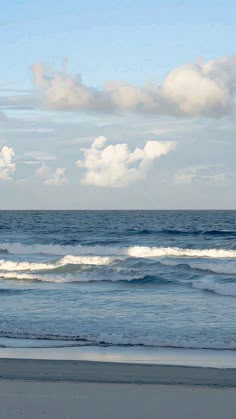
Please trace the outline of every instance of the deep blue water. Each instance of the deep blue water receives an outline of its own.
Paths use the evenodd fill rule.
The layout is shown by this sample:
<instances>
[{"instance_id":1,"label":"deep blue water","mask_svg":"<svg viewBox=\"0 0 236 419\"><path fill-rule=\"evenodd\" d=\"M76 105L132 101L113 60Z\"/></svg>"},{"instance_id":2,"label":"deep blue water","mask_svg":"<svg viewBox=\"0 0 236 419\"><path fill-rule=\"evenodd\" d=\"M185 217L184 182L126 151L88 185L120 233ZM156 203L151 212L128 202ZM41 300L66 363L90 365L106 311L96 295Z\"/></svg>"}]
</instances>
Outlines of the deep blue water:
<instances>
[{"instance_id":1,"label":"deep blue water","mask_svg":"<svg viewBox=\"0 0 236 419\"><path fill-rule=\"evenodd\" d=\"M78 345L134 345L197 348L236 349L236 211L0 211L0 346L55 346Z\"/></svg>"}]
</instances>

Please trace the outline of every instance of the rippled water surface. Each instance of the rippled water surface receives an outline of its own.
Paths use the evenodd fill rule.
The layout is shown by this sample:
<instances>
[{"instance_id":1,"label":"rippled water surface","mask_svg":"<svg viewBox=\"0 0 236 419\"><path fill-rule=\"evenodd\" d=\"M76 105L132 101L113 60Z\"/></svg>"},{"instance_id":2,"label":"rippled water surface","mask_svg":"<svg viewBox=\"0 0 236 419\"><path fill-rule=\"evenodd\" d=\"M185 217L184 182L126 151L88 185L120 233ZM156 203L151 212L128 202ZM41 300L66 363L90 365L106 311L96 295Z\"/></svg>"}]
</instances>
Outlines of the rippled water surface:
<instances>
[{"instance_id":1,"label":"rippled water surface","mask_svg":"<svg viewBox=\"0 0 236 419\"><path fill-rule=\"evenodd\" d=\"M1 211L0 216L0 346L66 346L89 345L121 345L192 348L236 349L236 211L18 211Z\"/></svg>"}]
</instances>

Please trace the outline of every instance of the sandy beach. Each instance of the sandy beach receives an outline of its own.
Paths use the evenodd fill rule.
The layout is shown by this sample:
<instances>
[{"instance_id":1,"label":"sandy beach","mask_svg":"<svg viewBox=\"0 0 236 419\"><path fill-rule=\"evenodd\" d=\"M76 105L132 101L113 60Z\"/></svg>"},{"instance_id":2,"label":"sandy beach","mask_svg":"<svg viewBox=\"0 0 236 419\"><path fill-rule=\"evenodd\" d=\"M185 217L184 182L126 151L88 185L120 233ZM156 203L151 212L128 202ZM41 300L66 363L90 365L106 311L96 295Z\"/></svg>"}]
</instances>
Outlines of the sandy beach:
<instances>
[{"instance_id":1,"label":"sandy beach","mask_svg":"<svg viewBox=\"0 0 236 419\"><path fill-rule=\"evenodd\" d=\"M9 359L0 359L0 379L7 380L20 380L50 382L81 382L104 383L127 384L162 384L179 385L204 386L236 388L236 369L230 368L223 369L217 368L208 368L166 365L137 364L88 361L29 359Z\"/></svg>"},{"instance_id":2,"label":"sandy beach","mask_svg":"<svg viewBox=\"0 0 236 419\"><path fill-rule=\"evenodd\" d=\"M45 382L6 381L0 381L0 392L1 418L6 419L20 418L29 419L40 419L44 418L53 419L142 419L235 419L235 405L236 389L217 389L201 387L125 384L110 384L58 382Z\"/></svg>"},{"instance_id":3,"label":"sandy beach","mask_svg":"<svg viewBox=\"0 0 236 419\"><path fill-rule=\"evenodd\" d=\"M111 363L80 361L72 361L20 359L0 359L0 394L1 418L6 419L20 418L29 419L39 419L43 418L58 419L95 419L99 418L110 419L122 418L133 419L143 418L168 419L235 419L236 369L226 369L154 365Z\"/></svg>"}]
</instances>

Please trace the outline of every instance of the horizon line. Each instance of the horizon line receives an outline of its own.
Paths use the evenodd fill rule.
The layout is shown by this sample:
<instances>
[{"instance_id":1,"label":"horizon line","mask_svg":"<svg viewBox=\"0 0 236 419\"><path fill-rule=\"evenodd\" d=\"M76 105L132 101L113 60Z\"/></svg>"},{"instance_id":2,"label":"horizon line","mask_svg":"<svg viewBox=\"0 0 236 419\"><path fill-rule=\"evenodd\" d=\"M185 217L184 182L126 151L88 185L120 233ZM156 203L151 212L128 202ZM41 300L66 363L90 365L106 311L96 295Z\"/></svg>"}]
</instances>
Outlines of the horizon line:
<instances>
[{"instance_id":1,"label":"horizon line","mask_svg":"<svg viewBox=\"0 0 236 419\"><path fill-rule=\"evenodd\" d=\"M198 208L176 208L172 209L168 208L159 209L147 208L131 208L115 209L117 208L106 209L100 208L102 209L88 209L90 208L84 209L61 209L56 208L50 209L42 209L32 208L26 209L28 208L22 209L1 209L0 207L0 212L3 211L72 211L98 211L150 211L236 211L236 208Z\"/></svg>"}]
</instances>

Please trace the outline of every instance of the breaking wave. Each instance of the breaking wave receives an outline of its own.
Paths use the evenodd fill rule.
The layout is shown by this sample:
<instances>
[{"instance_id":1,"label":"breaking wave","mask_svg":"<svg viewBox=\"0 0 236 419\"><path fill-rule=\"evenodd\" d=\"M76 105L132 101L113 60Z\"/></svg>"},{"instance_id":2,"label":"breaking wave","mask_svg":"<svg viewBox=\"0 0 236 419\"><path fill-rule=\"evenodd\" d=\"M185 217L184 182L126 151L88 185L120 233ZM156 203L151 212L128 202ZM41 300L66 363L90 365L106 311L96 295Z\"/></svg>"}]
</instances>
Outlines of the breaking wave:
<instances>
[{"instance_id":1,"label":"breaking wave","mask_svg":"<svg viewBox=\"0 0 236 419\"><path fill-rule=\"evenodd\" d=\"M138 275L138 274L131 276L118 275L107 278L108 277L102 277L87 275L82 272L75 274L70 273L56 274L46 274L28 273L26 272L20 273L12 271L13 272L0 272L0 278L9 279L16 279L26 281L36 281L56 283L69 282L115 282L122 281L127 282L140 281L148 283L156 282L166 282L157 279L156 277L147 276L143 275Z\"/></svg>"},{"instance_id":2,"label":"breaking wave","mask_svg":"<svg viewBox=\"0 0 236 419\"><path fill-rule=\"evenodd\" d=\"M128 248L127 252L130 257L146 258L161 257L184 257L217 258L236 258L236 250L216 249L193 249L173 247L150 247L138 246L134 246Z\"/></svg>"},{"instance_id":3,"label":"breaking wave","mask_svg":"<svg viewBox=\"0 0 236 419\"><path fill-rule=\"evenodd\" d=\"M0 278L50 282L67 282L122 281L138 281L144 283L159 283L167 284L171 282L184 285L184 281L179 280L174 276L175 280L170 280L168 276L158 275L158 265L184 266L189 269L212 272L219 274L236 275L236 250L218 249L196 249L173 247L149 247L139 246L121 247L117 248L113 247L103 247L101 252L101 246L79 246L43 245L36 245L32 246L16 243L12 244L8 244L6 250L10 252L15 251L22 252L24 259L26 254L30 256L30 261L23 260L19 261L12 260L11 253L4 258L0 259ZM193 287L205 290L213 291L225 295L232 295L228 286L223 291L224 284L218 286L211 290L196 282ZM40 261L31 254L48 252L48 257L45 262L40 255ZM59 252L63 253L61 258L58 254L56 260L51 257ZM73 248L72 254L64 254L69 249ZM185 285L191 285L191 281L187 281Z\"/></svg>"},{"instance_id":4,"label":"breaking wave","mask_svg":"<svg viewBox=\"0 0 236 419\"><path fill-rule=\"evenodd\" d=\"M68 265L107 265L111 264L115 259L110 257L88 256L74 256L68 255L52 263L46 262L42 263L28 262L17 262L5 260L0 260L0 270L7 271L41 271L53 270Z\"/></svg>"},{"instance_id":5,"label":"breaking wave","mask_svg":"<svg viewBox=\"0 0 236 419\"><path fill-rule=\"evenodd\" d=\"M7 254L26 255L39 254L61 256L68 255L68 257L77 256L84 256L88 255L93 256L105 257L114 256L124 256L140 258L167 257L189 257L212 258L236 258L236 250L211 248L203 249L197 249L174 247L153 247L141 246L119 247L103 246L99 245L91 246L77 245L73 246L69 245L40 244L24 245L20 243L4 243L0 245L0 254Z\"/></svg>"}]
</instances>

